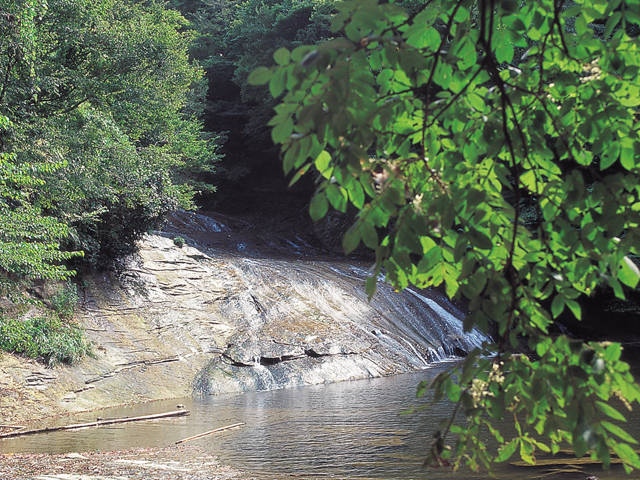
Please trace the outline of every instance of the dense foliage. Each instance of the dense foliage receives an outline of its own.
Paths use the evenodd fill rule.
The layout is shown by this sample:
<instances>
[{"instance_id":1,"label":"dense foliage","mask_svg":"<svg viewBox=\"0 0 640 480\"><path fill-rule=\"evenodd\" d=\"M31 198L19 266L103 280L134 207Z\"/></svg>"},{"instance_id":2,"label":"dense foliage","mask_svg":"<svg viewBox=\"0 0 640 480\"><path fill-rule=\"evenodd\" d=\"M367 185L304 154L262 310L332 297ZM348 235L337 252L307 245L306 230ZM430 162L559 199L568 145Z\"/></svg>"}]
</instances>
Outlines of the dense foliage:
<instances>
[{"instance_id":1,"label":"dense foliage","mask_svg":"<svg viewBox=\"0 0 640 480\"><path fill-rule=\"evenodd\" d=\"M0 348L51 363L73 361L90 351L80 329L71 322L67 313L75 296L65 297L71 302L61 313L58 293L49 298L28 295L25 280L63 280L73 276L76 268L107 268L119 257L135 250L135 242L178 207L192 208L194 192L212 187L203 181L202 173L211 172L218 158L215 136L203 134L198 116L203 77L201 69L189 59L188 51L195 34L181 14L165 8L161 2L126 0L3 0L0 4L0 284ZM20 309L29 304L26 314Z\"/></svg>"},{"instance_id":2,"label":"dense foliage","mask_svg":"<svg viewBox=\"0 0 640 480\"><path fill-rule=\"evenodd\" d=\"M7 273L37 277L68 277L60 262L72 255L61 251L83 251L86 264L105 267L117 256L132 251L136 240L178 206L189 207L196 183L191 181L202 171L210 170L216 158L214 141L202 136L199 121L185 106L202 74L189 60L187 52L193 35L183 17L158 3L121 0L50 0L7 0L0 6L0 141L3 177L0 205L3 225L0 249L0 267Z\"/></svg>"},{"instance_id":3,"label":"dense foliage","mask_svg":"<svg viewBox=\"0 0 640 480\"><path fill-rule=\"evenodd\" d=\"M246 187L247 179L252 176L264 177L264 171L280 171L277 162L277 150L273 147L266 124L275 104L267 89L249 86L246 81L249 72L259 65L268 62L277 48L284 46L290 47L327 38L329 34L330 13L335 0L289 0L285 1L267 0L172 0L171 4L183 12L198 32L190 53L201 62L207 73L208 89L205 111L206 125L209 130L224 132L227 140L224 151L225 159L218 170L217 181L225 183L220 193L234 195Z\"/></svg>"},{"instance_id":4,"label":"dense foliage","mask_svg":"<svg viewBox=\"0 0 640 480\"><path fill-rule=\"evenodd\" d=\"M64 252L60 250L60 242L68 236L68 226L53 217L44 215L41 208L29 201L30 192L42 186L45 182L33 176L38 167L32 169L29 165L18 165L15 161L15 155L7 153L0 153L0 269L6 272L37 276L43 278L67 278L72 273L61 263L77 254L73 252ZM8 119L0 116L1 128L10 126ZM52 171L56 166L50 166Z\"/></svg>"},{"instance_id":5,"label":"dense foliage","mask_svg":"<svg viewBox=\"0 0 640 480\"><path fill-rule=\"evenodd\" d=\"M91 344L87 341L81 328L71 321L79 300L77 286L70 282L66 283L52 284L47 287L48 293L46 302L40 295L29 295L26 282L17 288L16 283L0 279L0 350L14 353L39 360L50 366L62 363L72 363L87 355L92 353ZM42 284L38 290L43 291Z\"/></svg>"},{"instance_id":6,"label":"dense foliage","mask_svg":"<svg viewBox=\"0 0 640 480\"><path fill-rule=\"evenodd\" d=\"M469 302L465 327L490 332L495 340L470 356L458 367L441 375L433 385L436 399L446 396L457 405L452 418L443 422L436 434L429 461L436 466L451 461L477 468L508 460L516 453L531 464L538 453L556 453L568 444L579 457L587 453L608 465L615 453L628 469L640 468L635 440L619 425L626 420L623 411L640 401L640 390L621 354L621 344L577 341L555 329L556 319L565 311L581 319L580 298L603 286L624 300L626 289L637 287L640 273L633 260L640 246L640 53L638 0L598 0L567 2L556 0L431 0L410 13L393 2L341 1L332 23L337 38L319 45L276 50L274 67L258 67L248 78L253 85L268 85L271 94L281 100L271 121L273 140L281 145L284 168L297 179L313 169L319 182L309 210L313 219L321 219L331 207L344 212L350 203L360 211L356 221L344 237L344 249L351 252L361 243L377 252L375 269L367 285L372 294L380 270L397 288L443 286L450 297ZM497 427L503 418L512 422L513 430Z\"/></svg>"}]
</instances>

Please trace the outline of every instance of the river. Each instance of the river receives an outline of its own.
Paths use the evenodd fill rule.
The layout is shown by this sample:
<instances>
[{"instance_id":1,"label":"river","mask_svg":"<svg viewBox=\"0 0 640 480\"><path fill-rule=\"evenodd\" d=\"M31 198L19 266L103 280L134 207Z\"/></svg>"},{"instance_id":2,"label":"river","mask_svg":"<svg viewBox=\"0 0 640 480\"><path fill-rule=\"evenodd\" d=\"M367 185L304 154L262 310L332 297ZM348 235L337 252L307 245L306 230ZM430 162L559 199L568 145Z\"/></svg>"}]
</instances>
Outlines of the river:
<instances>
[{"instance_id":1,"label":"river","mask_svg":"<svg viewBox=\"0 0 640 480\"><path fill-rule=\"evenodd\" d=\"M474 474L470 472L452 472L447 469L423 469L422 462L436 424L450 412L450 405L443 402L414 413L405 413L409 407L423 405L426 401L415 399L415 386L421 380L429 380L447 365L441 364L417 373L382 378L241 394L211 395L186 399L179 401L191 412L189 416L72 431L49 433L0 441L0 452L39 452L58 453L97 450L107 451L140 447L167 446L181 439L215 428L242 422L244 426L193 440L200 447L218 456L222 462L269 479L269 472L292 475L297 478L467 480L490 478L485 474ZM537 468L507 466L499 466L495 473L498 479L547 479L583 480L590 474L595 474L601 480L619 479L625 477L619 468L605 473L599 467L583 470L565 467L563 473ZM104 418L145 414L175 409L176 400L105 411L98 414ZM94 413L74 418L65 423L96 420Z\"/></svg>"},{"instance_id":2,"label":"river","mask_svg":"<svg viewBox=\"0 0 640 480\"><path fill-rule=\"evenodd\" d=\"M205 372L195 390L201 394L189 398L118 408L59 419L60 425L94 421L97 415L103 418L143 415L172 410L180 403L191 412L190 416L20 437L0 440L0 452L64 453L169 446L181 439L219 427L239 423L245 425L192 441L219 458L224 463L267 479L273 472L298 478L468 480L489 478L485 475L421 467L437 424L451 412L451 405L443 402L407 415L404 411L427 401L415 399L416 384L431 379L450 364L432 362L470 351L485 339L479 332L463 333L459 321L462 313L435 292L406 291L399 295L381 282L377 296L370 302L362 287L367 271L360 266L342 262L327 262L313 255L290 258L290 241L281 250L258 241L250 242L244 230L239 233L207 217L192 215L181 220L198 241L190 240L192 247L176 248L168 238L156 236L143 253L156 259L146 261L143 274L155 281L145 285L153 302L140 303L150 325L165 335L162 342L180 344L201 329L202 344L191 345L208 353L212 327L228 333L216 343L227 349ZM503 465L495 470L496 478L584 480L592 472L601 480L622 479L622 471L580 470L566 465L562 472ZM310 365L322 373L311 378L319 383L353 377L391 359L395 367L380 372L421 370L415 373L298 387ZM139 382L136 389L126 377L119 383L107 383L118 376L108 372L98 378L102 389L124 402L144 395L152 386ZM242 377L248 380L236 390L276 389L223 394L223 386ZM155 379L169 384L180 377L175 374ZM640 425L637 416L630 424L632 433ZM319 362L333 360L332 371ZM152 364L162 366L182 365L175 362ZM220 290L220 298L207 296ZM100 320L110 326L111 317ZM179 263L181 269L166 268ZM195 317L186 322L189 311ZM130 365L138 365L126 355Z\"/></svg>"}]
</instances>

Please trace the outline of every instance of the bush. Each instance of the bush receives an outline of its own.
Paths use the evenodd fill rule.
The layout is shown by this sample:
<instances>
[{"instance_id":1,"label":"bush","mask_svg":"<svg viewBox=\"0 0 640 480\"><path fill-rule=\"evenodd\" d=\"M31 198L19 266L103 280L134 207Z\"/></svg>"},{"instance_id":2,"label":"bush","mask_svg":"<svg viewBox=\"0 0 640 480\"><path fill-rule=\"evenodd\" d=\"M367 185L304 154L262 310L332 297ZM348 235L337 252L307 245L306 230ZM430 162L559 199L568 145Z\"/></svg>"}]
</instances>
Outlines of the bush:
<instances>
[{"instance_id":1,"label":"bush","mask_svg":"<svg viewBox=\"0 0 640 480\"><path fill-rule=\"evenodd\" d=\"M63 322L57 317L44 315L23 320L10 318L0 317L0 349L13 353L23 355L30 358L36 358L51 366L61 363L72 364L84 356L91 354L91 348L81 329L75 325Z\"/></svg>"},{"instance_id":2,"label":"bush","mask_svg":"<svg viewBox=\"0 0 640 480\"><path fill-rule=\"evenodd\" d=\"M186 243L184 238L180 236L178 236L173 239L173 244L179 248L182 248L185 244Z\"/></svg>"},{"instance_id":3,"label":"bush","mask_svg":"<svg viewBox=\"0 0 640 480\"><path fill-rule=\"evenodd\" d=\"M61 287L56 293L54 293L50 299L51 308L57 313L60 318L70 318L74 313L78 303L79 297L77 287L74 283L68 282Z\"/></svg>"}]
</instances>

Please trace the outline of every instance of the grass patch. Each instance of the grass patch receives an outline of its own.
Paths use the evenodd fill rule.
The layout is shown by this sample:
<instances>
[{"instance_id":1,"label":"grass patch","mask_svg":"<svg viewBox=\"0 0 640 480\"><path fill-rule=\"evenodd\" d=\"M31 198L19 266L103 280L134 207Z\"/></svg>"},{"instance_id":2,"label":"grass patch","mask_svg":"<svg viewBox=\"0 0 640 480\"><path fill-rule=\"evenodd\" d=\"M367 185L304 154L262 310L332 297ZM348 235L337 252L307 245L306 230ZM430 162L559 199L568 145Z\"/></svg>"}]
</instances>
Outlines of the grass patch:
<instances>
[{"instance_id":1,"label":"grass patch","mask_svg":"<svg viewBox=\"0 0 640 480\"><path fill-rule=\"evenodd\" d=\"M63 322L62 320L52 315L28 318L24 320L0 317L0 349L8 352L22 355L40 360L50 366L61 363L70 364L91 353L91 348L89 343L85 338L82 330L77 326Z\"/></svg>"},{"instance_id":2,"label":"grass patch","mask_svg":"<svg viewBox=\"0 0 640 480\"><path fill-rule=\"evenodd\" d=\"M48 284L36 288L26 282L13 282L6 279L0 279L0 350L36 359L50 366L58 364L72 364L84 356L92 354L91 344L86 340L83 330L71 321L78 303L79 296L76 285L72 283Z\"/></svg>"}]
</instances>

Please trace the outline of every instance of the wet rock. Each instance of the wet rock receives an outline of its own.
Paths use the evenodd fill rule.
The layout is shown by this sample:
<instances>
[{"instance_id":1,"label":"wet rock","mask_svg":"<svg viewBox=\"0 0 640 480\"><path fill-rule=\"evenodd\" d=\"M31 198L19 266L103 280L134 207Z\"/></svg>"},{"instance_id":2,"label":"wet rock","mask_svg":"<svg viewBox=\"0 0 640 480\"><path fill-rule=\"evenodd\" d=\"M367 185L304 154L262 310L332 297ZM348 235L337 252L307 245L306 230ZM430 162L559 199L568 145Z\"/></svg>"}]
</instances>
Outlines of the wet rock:
<instances>
[{"instance_id":1,"label":"wet rock","mask_svg":"<svg viewBox=\"0 0 640 480\"><path fill-rule=\"evenodd\" d=\"M235 249L244 234L211 217L185 213L177 216L164 232L148 236L141 242L139 253L118 276L102 275L87 279L78 319L95 347L95 357L85 359L76 366L50 369L7 355L0 356L0 368L4 368L5 388L19 393L19 400L38 404L38 410L29 412L10 407L10 396L1 396L0 411L7 422L16 419L164 398L237 391L262 390L386 375L424 368L431 362L463 354L483 341L482 335L463 333L457 309L425 291L398 294L383 284L370 302L363 289L368 266L324 258L315 254L301 257L299 250L288 257L282 249L286 242L262 243L248 239L250 255ZM181 249L172 240L178 235L186 240Z\"/></svg>"}]
</instances>

